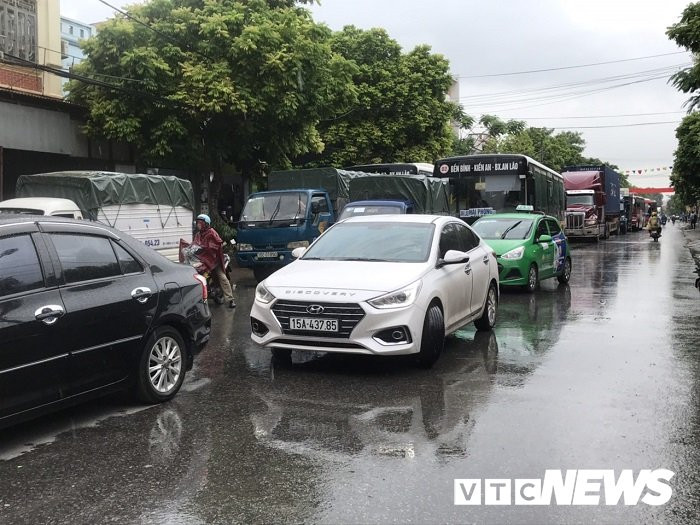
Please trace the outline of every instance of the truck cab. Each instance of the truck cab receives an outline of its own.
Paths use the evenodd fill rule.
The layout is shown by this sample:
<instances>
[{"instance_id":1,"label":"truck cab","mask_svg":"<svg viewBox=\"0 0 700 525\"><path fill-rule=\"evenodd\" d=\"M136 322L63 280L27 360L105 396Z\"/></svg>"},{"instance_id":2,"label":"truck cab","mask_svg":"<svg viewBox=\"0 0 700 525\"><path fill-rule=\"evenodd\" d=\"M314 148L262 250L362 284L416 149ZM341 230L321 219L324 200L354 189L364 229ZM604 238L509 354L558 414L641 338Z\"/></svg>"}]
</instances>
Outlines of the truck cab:
<instances>
[{"instance_id":1,"label":"truck cab","mask_svg":"<svg viewBox=\"0 0 700 525\"><path fill-rule=\"evenodd\" d=\"M26 198L21 198L11 199L0 202L0 213L11 214L25 214L62 217L77 219L83 219L82 212L72 200L60 198L40 197L30 197Z\"/></svg>"},{"instance_id":2,"label":"truck cab","mask_svg":"<svg viewBox=\"0 0 700 525\"><path fill-rule=\"evenodd\" d=\"M347 204L340 215L338 220L342 220L351 217L363 215L409 214L415 213L415 208L412 202L408 201L382 200L365 200L351 202Z\"/></svg>"},{"instance_id":3,"label":"truck cab","mask_svg":"<svg viewBox=\"0 0 700 525\"><path fill-rule=\"evenodd\" d=\"M277 269L293 261L291 253L295 248L308 246L329 226L336 222L330 195L324 189L292 189L285 190L258 192L250 195L242 212L238 226L236 258L239 266L252 269L257 280L262 280Z\"/></svg>"}]
</instances>

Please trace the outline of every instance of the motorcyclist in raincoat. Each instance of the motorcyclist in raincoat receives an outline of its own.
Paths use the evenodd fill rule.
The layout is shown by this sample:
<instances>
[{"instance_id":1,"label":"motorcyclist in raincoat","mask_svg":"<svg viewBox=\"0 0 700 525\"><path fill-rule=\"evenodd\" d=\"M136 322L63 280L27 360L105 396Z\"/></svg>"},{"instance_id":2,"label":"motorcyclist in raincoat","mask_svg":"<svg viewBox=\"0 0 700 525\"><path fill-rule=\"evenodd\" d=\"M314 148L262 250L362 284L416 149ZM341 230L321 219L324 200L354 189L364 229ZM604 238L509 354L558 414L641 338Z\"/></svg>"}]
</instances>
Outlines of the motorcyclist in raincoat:
<instances>
[{"instance_id":1,"label":"motorcyclist in raincoat","mask_svg":"<svg viewBox=\"0 0 700 525\"><path fill-rule=\"evenodd\" d=\"M647 228L650 234L655 231L657 231L659 236L661 236L661 224L658 215L656 211L653 211L647 225Z\"/></svg>"},{"instance_id":2,"label":"motorcyclist in raincoat","mask_svg":"<svg viewBox=\"0 0 700 525\"><path fill-rule=\"evenodd\" d=\"M196 223L197 232L194 237L193 244L200 246L201 250L197 255L207 271L217 280L222 291L225 299L230 308L234 308L236 305L234 300L231 286L224 269L223 241L217 232L211 225L211 220L209 216L205 214L201 214L197 216Z\"/></svg>"}]
</instances>

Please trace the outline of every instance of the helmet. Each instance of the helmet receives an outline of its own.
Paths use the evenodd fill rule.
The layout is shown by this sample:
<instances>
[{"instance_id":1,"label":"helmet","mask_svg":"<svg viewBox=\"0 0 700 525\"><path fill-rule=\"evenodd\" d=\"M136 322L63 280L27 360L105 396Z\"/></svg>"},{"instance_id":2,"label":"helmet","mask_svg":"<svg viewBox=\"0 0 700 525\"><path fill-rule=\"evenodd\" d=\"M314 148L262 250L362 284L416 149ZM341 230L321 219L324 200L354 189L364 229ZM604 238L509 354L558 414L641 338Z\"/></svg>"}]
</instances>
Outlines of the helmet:
<instances>
[{"instance_id":1,"label":"helmet","mask_svg":"<svg viewBox=\"0 0 700 525\"><path fill-rule=\"evenodd\" d=\"M655 212L654 210L652 213L652 216L656 216L657 214L656 210Z\"/></svg>"},{"instance_id":2,"label":"helmet","mask_svg":"<svg viewBox=\"0 0 700 525\"><path fill-rule=\"evenodd\" d=\"M211 220L209 216L205 214L199 214L196 219L204 221L205 223L209 225L211 224Z\"/></svg>"}]
</instances>

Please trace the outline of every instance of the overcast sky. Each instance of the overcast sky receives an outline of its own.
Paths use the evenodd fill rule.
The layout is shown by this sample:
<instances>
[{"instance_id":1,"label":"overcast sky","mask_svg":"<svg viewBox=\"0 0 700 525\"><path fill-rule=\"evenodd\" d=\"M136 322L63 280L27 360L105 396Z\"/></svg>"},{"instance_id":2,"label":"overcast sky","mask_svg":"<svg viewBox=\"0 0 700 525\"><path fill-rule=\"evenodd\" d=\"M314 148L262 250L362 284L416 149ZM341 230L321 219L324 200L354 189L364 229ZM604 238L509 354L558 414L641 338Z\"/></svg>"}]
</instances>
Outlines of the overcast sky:
<instances>
[{"instance_id":1,"label":"overcast sky","mask_svg":"<svg viewBox=\"0 0 700 525\"><path fill-rule=\"evenodd\" d=\"M669 72L690 62L690 55L681 51L665 35L666 28L676 22L688 2L684 0L526 0L322 0L322 5L313 7L314 18L337 30L350 23L362 28L382 27L407 50L419 44L427 44L450 60L454 75L460 77L460 97L467 113L477 117L485 113L526 120L529 125L580 130L587 142L586 154L618 164L622 170L654 169L657 176L646 173L631 179L636 185L657 186L667 182L667 171L655 171L671 165L676 144L674 131L683 114L686 97L666 82ZM100 21L112 15L112 10L96 0L61 0L61 15L87 22ZM611 64L516 75L484 76L623 60L653 55L667 55ZM134 1L108 0L110 4L121 7ZM640 126L595 128L589 126L615 126L644 123ZM668 121L672 123L651 125L645 123Z\"/></svg>"}]
</instances>

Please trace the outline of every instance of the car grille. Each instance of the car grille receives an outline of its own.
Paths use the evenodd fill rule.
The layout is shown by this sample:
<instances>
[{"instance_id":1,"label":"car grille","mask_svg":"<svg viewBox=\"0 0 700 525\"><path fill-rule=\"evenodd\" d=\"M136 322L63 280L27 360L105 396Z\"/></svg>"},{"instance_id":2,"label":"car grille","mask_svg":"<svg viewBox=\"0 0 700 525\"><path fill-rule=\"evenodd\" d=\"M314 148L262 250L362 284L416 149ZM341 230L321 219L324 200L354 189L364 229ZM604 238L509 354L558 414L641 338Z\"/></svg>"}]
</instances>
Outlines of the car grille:
<instances>
[{"instance_id":1,"label":"car grille","mask_svg":"<svg viewBox=\"0 0 700 525\"><path fill-rule=\"evenodd\" d=\"M291 301L278 301L271 310L279 322L285 334L296 335L303 335L319 337L344 338L349 338L352 331L365 315L364 311L358 304L348 303L326 303ZM338 319L338 332L322 332L290 329L290 317L298 317L320 319ZM323 307L323 313L319 314L308 313L307 308L313 305Z\"/></svg>"},{"instance_id":2,"label":"car grille","mask_svg":"<svg viewBox=\"0 0 700 525\"><path fill-rule=\"evenodd\" d=\"M586 214L577 212L573 213L570 212L566 214L566 229L579 229L583 228L585 215Z\"/></svg>"}]
</instances>

